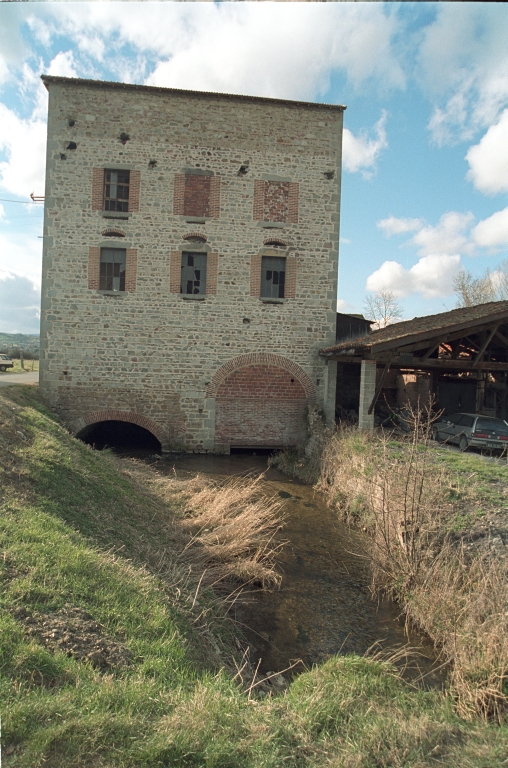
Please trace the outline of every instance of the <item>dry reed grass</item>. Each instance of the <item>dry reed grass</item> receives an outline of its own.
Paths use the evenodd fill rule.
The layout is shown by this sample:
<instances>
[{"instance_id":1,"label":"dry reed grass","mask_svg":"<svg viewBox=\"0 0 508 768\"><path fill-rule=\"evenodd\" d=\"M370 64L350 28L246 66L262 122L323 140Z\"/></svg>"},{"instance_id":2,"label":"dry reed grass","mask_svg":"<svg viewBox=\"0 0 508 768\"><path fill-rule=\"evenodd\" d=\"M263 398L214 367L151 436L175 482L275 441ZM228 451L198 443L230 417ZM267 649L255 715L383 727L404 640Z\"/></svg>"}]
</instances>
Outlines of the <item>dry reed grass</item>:
<instances>
[{"instance_id":1,"label":"dry reed grass","mask_svg":"<svg viewBox=\"0 0 508 768\"><path fill-rule=\"evenodd\" d=\"M190 565L194 573L201 573L200 585L211 587L223 594L237 594L239 589L249 585L266 589L279 587L281 577L275 569L276 554L284 543L277 538L285 520L282 513L283 500L268 497L261 489L262 476L255 478L233 477L217 482L199 474L190 481L163 478L159 480L165 494L176 498L182 511L182 516L174 522L178 533L184 540L182 559Z\"/></svg>"},{"instance_id":2,"label":"dry reed grass","mask_svg":"<svg viewBox=\"0 0 508 768\"><path fill-rule=\"evenodd\" d=\"M465 716L478 714L501 721L508 710L508 566L506 562L480 552L473 553L451 537L447 523L453 505L451 501L455 478L435 463L429 444L431 422L430 413L420 411L413 414L413 434L405 442L396 444L386 435L368 435L352 429L339 430L329 442L323 454L320 488L343 517L369 533L371 542L367 554L372 565L373 590L385 592L404 605L408 617L429 634L451 665L451 683L460 713Z\"/></svg>"}]
</instances>

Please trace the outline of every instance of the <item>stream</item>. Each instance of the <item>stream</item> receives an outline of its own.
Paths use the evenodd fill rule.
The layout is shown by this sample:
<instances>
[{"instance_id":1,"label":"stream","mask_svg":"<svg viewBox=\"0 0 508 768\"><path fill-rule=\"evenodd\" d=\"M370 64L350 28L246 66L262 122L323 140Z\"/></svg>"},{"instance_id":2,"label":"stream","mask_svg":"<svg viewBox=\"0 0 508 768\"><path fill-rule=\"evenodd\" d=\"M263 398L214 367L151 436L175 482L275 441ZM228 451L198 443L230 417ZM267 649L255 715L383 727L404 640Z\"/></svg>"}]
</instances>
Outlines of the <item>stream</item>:
<instances>
[{"instance_id":1,"label":"stream","mask_svg":"<svg viewBox=\"0 0 508 768\"><path fill-rule=\"evenodd\" d=\"M406 678L416 681L422 674L424 687L442 686L445 679L430 639L412 630L406 635L403 618L397 605L388 600L374 601L369 589L370 579L368 560L363 554L368 548L368 537L352 530L338 520L321 495L310 486L288 477L267 465L267 456L251 454L234 454L230 456L196 455L165 459L157 462L157 470L162 473L186 477L201 473L219 480L234 475L257 475L264 473L264 489L268 495L277 495L285 500L284 511L287 520L280 537L286 542L278 557L278 568L282 575L281 589L273 591L253 590L241 603L235 604L233 616L251 647L251 659L262 673L285 670L296 662L294 674L323 662L332 655L354 653L362 655L376 644L376 649L387 651L409 646L417 651L409 665L402 661L397 664Z\"/></svg>"}]
</instances>

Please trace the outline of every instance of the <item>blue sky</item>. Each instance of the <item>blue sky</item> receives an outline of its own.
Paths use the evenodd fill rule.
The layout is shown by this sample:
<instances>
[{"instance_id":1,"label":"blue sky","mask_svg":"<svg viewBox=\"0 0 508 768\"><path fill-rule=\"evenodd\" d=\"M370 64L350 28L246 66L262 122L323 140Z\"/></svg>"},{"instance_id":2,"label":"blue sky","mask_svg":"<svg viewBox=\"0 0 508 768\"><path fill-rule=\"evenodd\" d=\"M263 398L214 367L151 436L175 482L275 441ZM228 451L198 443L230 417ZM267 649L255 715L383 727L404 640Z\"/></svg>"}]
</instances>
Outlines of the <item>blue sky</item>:
<instances>
[{"instance_id":1,"label":"blue sky","mask_svg":"<svg viewBox=\"0 0 508 768\"><path fill-rule=\"evenodd\" d=\"M47 96L38 76L42 73L203 90L346 104L338 309L362 313L366 294L381 289L392 290L401 302L405 319L454 308L453 277L463 267L477 276L508 259L508 6L496 3L270 3L152 2L32 3L0 3L0 332L37 332L42 239L42 206L24 204L32 193L44 195L44 163Z\"/></svg>"}]
</instances>

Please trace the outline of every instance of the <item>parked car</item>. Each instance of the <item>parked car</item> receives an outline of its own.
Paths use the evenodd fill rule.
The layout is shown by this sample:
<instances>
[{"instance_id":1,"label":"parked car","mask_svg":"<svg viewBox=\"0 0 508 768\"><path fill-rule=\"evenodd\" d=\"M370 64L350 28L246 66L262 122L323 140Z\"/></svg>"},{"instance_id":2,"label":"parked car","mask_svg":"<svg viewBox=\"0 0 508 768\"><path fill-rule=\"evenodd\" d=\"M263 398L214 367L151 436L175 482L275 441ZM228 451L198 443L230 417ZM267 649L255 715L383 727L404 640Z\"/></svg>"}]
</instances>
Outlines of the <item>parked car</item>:
<instances>
[{"instance_id":1,"label":"parked car","mask_svg":"<svg viewBox=\"0 0 508 768\"><path fill-rule=\"evenodd\" d=\"M463 413L456 413L434 424L432 434L434 440L455 444L463 451L470 447L504 450L508 449L508 423L500 419L479 414Z\"/></svg>"},{"instance_id":2,"label":"parked car","mask_svg":"<svg viewBox=\"0 0 508 768\"><path fill-rule=\"evenodd\" d=\"M13 368L14 364L11 358L4 354L0 354L0 370L1 372L5 372L8 368Z\"/></svg>"}]
</instances>

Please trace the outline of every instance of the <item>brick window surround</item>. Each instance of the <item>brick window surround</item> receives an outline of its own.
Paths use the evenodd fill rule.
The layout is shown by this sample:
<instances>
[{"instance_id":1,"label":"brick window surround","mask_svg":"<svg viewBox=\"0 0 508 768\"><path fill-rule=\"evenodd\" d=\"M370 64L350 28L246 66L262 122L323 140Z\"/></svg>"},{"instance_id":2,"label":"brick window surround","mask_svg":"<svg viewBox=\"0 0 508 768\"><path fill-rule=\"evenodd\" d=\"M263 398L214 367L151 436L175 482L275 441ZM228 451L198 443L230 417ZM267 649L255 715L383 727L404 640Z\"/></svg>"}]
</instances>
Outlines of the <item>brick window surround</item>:
<instances>
[{"instance_id":1,"label":"brick window surround","mask_svg":"<svg viewBox=\"0 0 508 768\"><path fill-rule=\"evenodd\" d=\"M88 258L88 288L92 290L100 290L100 275L101 253L101 247L90 247ZM137 249L126 248L125 291L130 293L136 289L137 267Z\"/></svg>"},{"instance_id":2,"label":"brick window surround","mask_svg":"<svg viewBox=\"0 0 508 768\"><path fill-rule=\"evenodd\" d=\"M116 170L113 168L93 168L92 179L92 210L97 211L105 211L104 191L105 187L105 170ZM141 174L139 170L130 169L130 174L128 212L138 212L140 199L140 178Z\"/></svg>"},{"instance_id":3,"label":"brick window surround","mask_svg":"<svg viewBox=\"0 0 508 768\"><path fill-rule=\"evenodd\" d=\"M261 297L261 284L262 260L264 256L281 257L285 257L286 261L284 295L284 299L289 299L296 298L297 267L296 260L296 256L288 255L281 249L263 248L257 253L252 255L251 259L250 282L250 296Z\"/></svg>"},{"instance_id":4,"label":"brick window surround","mask_svg":"<svg viewBox=\"0 0 508 768\"><path fill-rule=\"evenodd\" d=\"M220 214L220 177L210 174L176 173L174 181L173 214L192 217L219 218Z\"/></svg>"},{"instance_id":5,"label":"brick window surround","mask_svg":"<svg viewBox=\"0 0 508 768\"><path fill-rule=\"evenodd\" d=\"M254 185L253 214L253 219L259 221L286 223L298 223L298 210L299 184L294 182L255 180Z\"/></svg>"},{"instance_id":6,"label":"brick window surround","mask_svg":"<svg viewBox=\"0 0 508 768\"><path fill-rule=\"evenodd\" d=\"M170 276L169 285L170 293L181 295L182 256L183 251L187 252L191 251L201 252L197 249L191 248L188 245L180 250L171 252L170 259ZM217 295L218 271L218 254L203 250L202 253L206 253L206 280L205 295Z\"/></svg>"}]
</instances>

